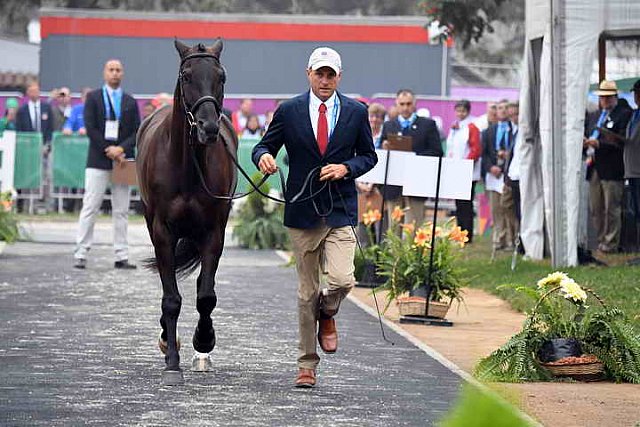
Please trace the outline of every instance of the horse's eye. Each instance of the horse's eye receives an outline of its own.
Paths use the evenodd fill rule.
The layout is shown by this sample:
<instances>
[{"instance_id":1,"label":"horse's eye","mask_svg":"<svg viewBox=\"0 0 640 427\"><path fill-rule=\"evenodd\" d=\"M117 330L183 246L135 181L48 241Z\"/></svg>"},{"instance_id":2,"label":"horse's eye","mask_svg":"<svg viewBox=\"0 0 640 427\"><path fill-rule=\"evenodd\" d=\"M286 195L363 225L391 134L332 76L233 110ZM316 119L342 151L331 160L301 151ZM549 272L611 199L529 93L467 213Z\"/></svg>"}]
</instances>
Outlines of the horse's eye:
<instances>
[{"instance_id":1,"label":"horse's eye","mask_svg":"<svg viewBox=\"0 0 640 427\"><path fill-rule=\"evenodd\" d=\"M191 80L191 75L192 74L184 72L186 73L183 73L183 80L186 82L190 82Z\"/></svg>"}]
</instances>

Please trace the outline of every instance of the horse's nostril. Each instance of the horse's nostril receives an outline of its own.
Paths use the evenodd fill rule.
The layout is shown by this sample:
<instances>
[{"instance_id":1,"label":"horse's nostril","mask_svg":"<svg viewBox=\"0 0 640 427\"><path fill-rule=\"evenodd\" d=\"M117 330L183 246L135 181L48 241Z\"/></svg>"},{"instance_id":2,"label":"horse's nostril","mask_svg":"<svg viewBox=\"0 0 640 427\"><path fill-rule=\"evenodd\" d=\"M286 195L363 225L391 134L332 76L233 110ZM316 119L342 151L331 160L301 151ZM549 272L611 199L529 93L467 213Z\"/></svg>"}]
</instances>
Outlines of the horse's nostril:
<instances>
[{"instance_id":1,"label":"horse's nostril","mask_svg":"<svg viewBox=\"0 0 640 427\"><path fill-rule=\"evenodd\" d=\"M211 121L209 121L204 124L203 128L206 134L211 135L215 135L218 131L218 126L215 122Z\"/></svg>"}]
</instances>

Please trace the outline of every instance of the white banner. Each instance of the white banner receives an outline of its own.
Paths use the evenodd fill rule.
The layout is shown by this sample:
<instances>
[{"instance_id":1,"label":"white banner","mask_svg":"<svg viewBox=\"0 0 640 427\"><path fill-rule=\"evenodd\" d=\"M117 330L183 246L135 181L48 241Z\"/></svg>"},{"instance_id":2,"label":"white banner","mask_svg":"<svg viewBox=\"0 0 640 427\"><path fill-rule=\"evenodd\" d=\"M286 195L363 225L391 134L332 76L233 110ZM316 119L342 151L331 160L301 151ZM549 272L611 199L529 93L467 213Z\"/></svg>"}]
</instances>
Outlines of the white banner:
<instances>
[{"instance_id":1,"label":"white banner","mask_svg":"<svg viewBox=\"0 0 640 427\"><path fill-rule=\"evenodd\" d=\"M16 132L5 130L0 138L0 191L3 192L13 188L14 178L15 152Z\"/></svg>"}]
</instances>

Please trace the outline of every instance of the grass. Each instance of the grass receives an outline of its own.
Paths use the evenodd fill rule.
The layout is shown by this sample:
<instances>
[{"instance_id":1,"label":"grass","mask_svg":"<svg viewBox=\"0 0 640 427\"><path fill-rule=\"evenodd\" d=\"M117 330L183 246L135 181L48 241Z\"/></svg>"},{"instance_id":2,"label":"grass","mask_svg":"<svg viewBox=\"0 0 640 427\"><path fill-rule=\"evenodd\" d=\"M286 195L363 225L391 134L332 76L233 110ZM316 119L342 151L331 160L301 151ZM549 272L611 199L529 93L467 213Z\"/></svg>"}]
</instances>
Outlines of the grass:
<instances>
[{"instance_id":1,"label":"grass","mask_svg":"<svg viewBox=\"0 0 640 427\"><path fill-rule=\"evenodd\" d=\"M635 256L631 254L620 254L603 257L596 256L607 263L610 267L599 267L590 265L568 268L554 269L549 260L539 261L525 261L519 256L515 271L511 271L511 252L498 252L495 260L491 262L491 245L490 238L482 236L474 239L474 243L465 249L461 258L463 265L471 279L470 286L485 290L506 300L518 311L526 311L532 308L531 300L510 289L496 289L502 284L513 284L534 286L539 279L556 270L560 270L566 273L582 286L593 289L608 305L617 307L624 311L635 326L640 328L640 267L624 265L627 260ZM592 300L591 304L598 304Z\"/></svg>"}]
</instances>

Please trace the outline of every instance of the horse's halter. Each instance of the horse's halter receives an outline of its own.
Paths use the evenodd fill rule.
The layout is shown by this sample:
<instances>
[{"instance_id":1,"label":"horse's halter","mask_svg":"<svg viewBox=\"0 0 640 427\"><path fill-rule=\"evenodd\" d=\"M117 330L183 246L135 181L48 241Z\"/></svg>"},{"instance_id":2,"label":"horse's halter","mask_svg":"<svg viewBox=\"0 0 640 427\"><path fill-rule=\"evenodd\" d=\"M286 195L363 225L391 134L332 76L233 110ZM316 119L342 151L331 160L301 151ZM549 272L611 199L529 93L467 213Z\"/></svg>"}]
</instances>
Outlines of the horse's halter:
<instances>
[{"instance_id":1,"label":"horse's halter","mask_svg":"<svg viewBox=\"0 0 640 427\"><path fill-rule=\"evenodd\" d=\"M223 77L220 83L224 86L226 76L224 72L224 67L221 66L219 59L216 55L206 52L196 52L188 55L181 60L179 71L178 79L180 87L180 97L183 109L190 127L189 134L189 141L192 141L191 136L195 128L198 128L198 124L195 118L195 114L201 105L207 102L213 103L216 112L218 116L217 123L219 129L222 115L222 109L221 102L213 96L207 95L201 97L189 108L186 103L184 92L184 86L183 77L184 79L183 67L186 61L195 58L211 58L215 60L215 62L223 68Z\"/></svg>"}]
</instances>

